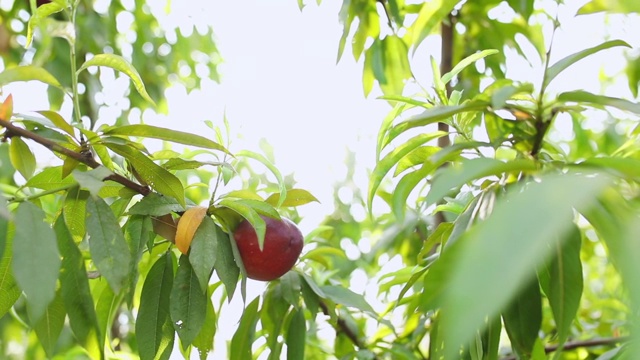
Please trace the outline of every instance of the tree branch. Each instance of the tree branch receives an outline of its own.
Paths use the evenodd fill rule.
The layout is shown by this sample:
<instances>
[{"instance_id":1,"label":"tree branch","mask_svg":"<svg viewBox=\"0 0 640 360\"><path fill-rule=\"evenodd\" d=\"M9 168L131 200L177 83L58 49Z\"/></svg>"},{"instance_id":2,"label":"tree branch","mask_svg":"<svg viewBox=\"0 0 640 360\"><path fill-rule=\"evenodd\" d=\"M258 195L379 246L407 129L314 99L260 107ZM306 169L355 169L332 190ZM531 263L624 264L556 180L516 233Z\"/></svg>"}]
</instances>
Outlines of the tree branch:
<instances>
[{"instance_id":1,"label":"tree branch","mask_svg":"<svg viewBox=\"0 0 640 360\"><path fill-rule=\"evenodd\" d=\"M630 339L628 337L614 337L610 338L606 338L578 341L568 342L563 345L563 350L572 350L578 348L589 347L593 347L607 345L612 345L624 342ZM550 353L558 350L558 345L552 345L545 347L545 353ZM503 360L515 360L518 358L514 355L513 355L500 359Z\"/></svg>"},{"instance_id":2,"label":"tree branch","mask_svg":"<svg viewBox=\"0 0 640 360\"><path fill-rule=\"evenodd\" d=\"M362 350L367 349L367 345L363 343L357 334L349 327L344 319L338 316L336 327L336 334L341 332L345 334L356 347ZM319 305L321 308L324 315L330 316L330 312L328 306L324 301L320 300ZM374 359L379 359L376 354Z\"/></svg>"},{"instance_id":3,"label":"tree branch","mask_svg":"<svg viewBox=\"0 0 640 360\"><path fill-rule=\"evenodd\" d=\"M14 136L18 136L30 139L52 151L74 159L92 168L103 166L90 156L87 156L78 152L68 149L55 142L41 136L23 128L19 127L8 121L0 118L0 126L5 127L6 131L4 136L7 138ZM149 187L138 184L118 174L113 173L102 180L104 181L110 180L121 184L126 187L131 189L143 195L147 195L152 191Z\"/></svg>"}]
</instances>

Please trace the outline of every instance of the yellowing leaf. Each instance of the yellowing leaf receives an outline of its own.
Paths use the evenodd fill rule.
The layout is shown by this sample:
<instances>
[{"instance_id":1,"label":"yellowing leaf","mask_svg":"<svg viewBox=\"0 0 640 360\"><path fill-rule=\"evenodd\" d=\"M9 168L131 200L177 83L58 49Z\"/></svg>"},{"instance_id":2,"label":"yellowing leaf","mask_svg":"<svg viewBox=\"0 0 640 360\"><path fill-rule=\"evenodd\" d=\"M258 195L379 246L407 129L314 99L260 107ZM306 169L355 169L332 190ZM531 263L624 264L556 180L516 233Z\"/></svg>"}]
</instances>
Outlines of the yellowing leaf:
<instances>
[{"instance_id":1,"label":"yellowing leaf","mask_svg":"<svg viewBox=\"0 0 640 360\"><path fill-rule=\"evenodd\" d=\"M207 208L198 206L199 207L193 207L185 211L178 223L175 239L176 246L183 254L187 254L188 251L196 231L206 215Z\"/></svg>"}]
</instances>

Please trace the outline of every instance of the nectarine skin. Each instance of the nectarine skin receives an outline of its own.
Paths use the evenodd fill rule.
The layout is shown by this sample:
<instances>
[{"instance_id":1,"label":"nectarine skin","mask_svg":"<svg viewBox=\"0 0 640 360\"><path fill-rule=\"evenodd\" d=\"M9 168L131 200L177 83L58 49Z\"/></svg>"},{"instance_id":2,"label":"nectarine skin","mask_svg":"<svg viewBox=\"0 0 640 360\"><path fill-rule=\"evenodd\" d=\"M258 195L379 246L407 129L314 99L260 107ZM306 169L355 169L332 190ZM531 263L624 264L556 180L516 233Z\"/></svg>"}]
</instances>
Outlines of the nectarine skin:
<instances>
[{"instance_id":1,"label":"nectarine skin","mask_svg":"<svg viewBox=\"0 0 640 360\"><path fill-rule=\"evenodd\" d=\"M280 220L268 217L262 216L266 224L264 247L261 252L258 243L257 235L251 224L246 219L240 223L233 234L248 277L255 280L266 281L274 280L282 276L294 266L299 257L303 247L303 236L295 223L285 217Z\"/></svg>"}]
</instances>

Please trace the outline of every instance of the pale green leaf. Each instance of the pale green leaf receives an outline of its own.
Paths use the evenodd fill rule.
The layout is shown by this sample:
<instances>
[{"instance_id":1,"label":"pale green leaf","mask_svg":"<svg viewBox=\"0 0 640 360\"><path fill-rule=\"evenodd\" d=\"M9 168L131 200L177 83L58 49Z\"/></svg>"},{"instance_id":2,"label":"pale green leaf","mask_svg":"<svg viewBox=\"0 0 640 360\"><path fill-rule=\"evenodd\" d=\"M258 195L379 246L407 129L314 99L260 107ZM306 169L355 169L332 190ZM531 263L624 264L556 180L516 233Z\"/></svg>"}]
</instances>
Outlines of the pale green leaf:
<instances>
[{"instance_id":1,"label":"pale green leaf","mask_svg":"<svg viewBox=\"0 0 640 360\"><path fill-rule=\"evenodd\" d=\"M29 202L23 202L18 206L15 216L15 233L13 244L13 252L12 267L16 281L25 294L30 309L31 320L37 322L44 313L49 303L53 300L61 262L56 241L56 236L53 230L45 221L45 213L37 206Z\"/></svg>"},{"instance_id":2,"label":"pale green leaf","mask_svg":"<svg viewBox=\"0 0 640 360\"><path fill-rule=\"evenodd\" d=\"M319 200L306 190L302 189L288 189L287 192L286 199L282 202L281 202L280 206L285 207L292 207L299 206L313 202L319 202ZM274 206L280 203L280 194L274 193L264 201Z\"/></svg>"},{"instance_id":3,"label":"pale green leaf","mask_svg":"<svg viewBox=\"0 0 640 360\"><path fill-rule=\"evenodd\" d=\"M172 197L163 196L155 193L151 193L132 206L127 212L131 215L141 215L160 216L174 212L182 212L186 210L182 205L178 203L176 199Z\"/></svg>"},{"instance_id":4,"label":"pale green leaf","mask_svg":"<svg viewBox=\"0 0 640 360\"><path fill-rule=\"evenodd\" d=\"M170 296L173 285L173 266L171 253L167 252L154 263L146 277L140 298L140 305L135 327L139 351L141 360L169 359L174 345L174 328L170 316Z\"/></svg>"},{"instance_id":5,"label":"pale green leaf","mask_svg":"<svg viewBox=\"0 0 640 360\"><path fill-rule=\"evenodd\" d=\"M63 206L63 216L66 225L76 241L79 242L83 239L86 231L85 225L86 207L87 200L90 195L88 191L82 190L78 187L74 187L67 192Z\"/></svg>"},{"instance_id":6,"label":"pale green leaf","mask_svg":"<svg viewBox=\"0 0 640 360\"><path fill-rule=\"evenodd\" d=\"M491 55L498 53L498 50L492 49L488 50L484 50L473 54L460 61L459 63L455 65L453 69L449 72L443 75L441 79L444 84L446 84L452 80L453 78L467 67L472 64L479 60Z\"/></svg>"},{"instance_id":7,"label":"pale green leaf","mask_svg":"<svg viewBox=\"0 0 640 360\"><path fill-rule=\"evenodd\" d=\"M621 40L609 40L597 46L582 50L566 57L560 60L548 68L545 74L542 86L543 89L547 87L550 82L558 75L567 68L577 62L599 51L619 46L630 47L627 43Z\"/></svg>"},{"instance_id":8,"label":"pale green leaf","mask_svg":"<svg viewBox=\"0 0 640 360\"><path fill-rule=\"evenodd\" d=\"M53 75L43 68L35 66L19 66L3 70L0 74L0 87L14 82L25 81L39 81L52 86L59 88L63 90L62 86L59 82Z\"/></svg>"},{"instance_id":9,"label":"pale green leaf","mask_svg":"<svg viewBox=\"0 0 640 360\"><path fill-rule=\"evenodd\" d=\"M189 346L201 330L205 319L207 298L206 291L202 291L196 275L186 255L180 257L179 265L171 291L170 302L170 316L183 347Z\"/></svg>"},{"instance_id":10,"label":"pale green leaf","mask_svg":"<svg viewBox=\"0 0 640 360\"><path fill-rule=\"evenodd\" d=\"M263 249L265 233L266 233L266 226L265 222L254 208L244 203L237 200L224 199L219 202L219 206L228 208L234 211L240 215L250 223L256 232L259 246L260 249Z\"/></svg>"},{"instance_id":11,"label":"pale green leaf","mask_svg":"<svg viewBox=\"0 0 640 360\"><path fill-rule=\"evenodd\" d=\"M22 176L26 179L31 178L36 169L36 160L34 154L26 143L19 137L12 137L9 150L10 160L15 169L19 171Z\"/></svg>"},{"instance_id":12,"label":"pale green leaf","mask_svg":"<svg viewBox=\"0 0 640 360\"><path fill-rule=\"evenodd\" d=\"M270 170L273 175L275 176L279 186L280 194L280 198L278 203L276 207L282 206L280 205L285 199L287 195L286 187L282 176L279 170L266 158L264 156L254 152L246 150L244 150L237 153L238 157L242 156L243 157L251 158L258 161Z\"/></svg>"},{"instance_id":13,"label":"pale green leaf","mask_svg":"<svg viewBox=\"0 0 640 360\"><path fill-rule=\"evenodd\" d=\"M125 59L121 56L114 54L98 54L86 61L77 71L79 73L83 70L91 66L103 66L108 67L125 74L130 78L139 94L146 100L154 105L155 103L148 94L142 79L136 69Z\"/></svg>"},{"instance_id":14,"label":"pale green leaf","mask_svg":"<svg viewBox=\"0 0 640 360\"><path fill-rule=\"evenodd\" d=\"M608 106L635 113L636 114L640 114L640 104L635 102L619 98L595 94L581 90L574 91L566 92L558 94L557 100L563 102L575 102L581 105L589 104L599 107Z\"/></svg>"},{"instance_id":15,"label":"pale green leaf","mask_svg":"<svg viewBox=\"0 0 640 360\"><path fill-rule=\"evenodd\" d=\"M48 357L52 358L55 353L56 345L64 324L66 316L65 306L60 293L57 293L53 300L46 309L44 314L34 326L34 329L39 341Z\"/></svg>"},{"instance_id":16,"label":"pale green leaf","mask_svg":"<svg viewBox=\"0 0 640 360\"><path fill-rule=\"evenodd\" d=\"M3 255L0 258L0 318L4 316L13 306L20 296L22 292L16 283L11 267L13 251L13 245L14 229L7 229L7 227L14 227L12 226L8 226L4 228L4 233L0 234L5 239Z\"/></svg>"},{"instance_id":17,"label":"pale green leaf","mask_svg":"<svg viewBox=\"0 0 640 360\"><path fill-rule=\"evenodd\" d=\"M252 346L255 335L255 330L258 318L258 310L260 297L256 297L245 309L243 313L238 327L232 338L231 343L229 357L230 359L239 360L253 360L252 351Z\"/></svg>"},{"instance_id":18,"label":"pale green leaf","mask_svg":"<svg viewBox=\"0 0 640 360\"><path fill-rule=\"evenodd\" d=\"M68 134L73 137L75 136L75 132L73 127L68 123L65 120L61 115L54 111L46 110L37 112L44 116L48 119L56 126L60 129L64 131Z\"/></svg>"},{"instance_id":19,"label":"pale green leaf","mask_svg":"<svg viewBox=\"0 0 640 360\"><path fill-rule=\"evenodd\" d=\"M62 166L56 166L54 167L48 167L44 169L29 179L28 180L25 186L30 187L36 188L44 190L52 190L65 187L76 183L72 177L68 177L62 178Z\"/></svg>"},{"instance_id":20,"label":"pale green leaf","mask_svg":"<svg viewBox=\"0 0 640 360\"><path fill-rule=\"evenodd\" d=\"M362 295L356 293L351 290L341 286L327 285L320 287L324 296L338 304L349 307L352 307L368 313L375 317L376 315L375 311Z\"/></svg>"},{"instance_id":21,"label":"pale green leaf","mask_svg":"<svg viewBox=\"0 0 640 360\"><path fill-rule=\"evenodd\" d=\"M115 126L104 132L105 134L112 135L120 135L133 136L158 139L187 145L217 150L230 154L226 148L219 144L209 139L202 136L170 129L141 124L134 124L136 125Z\"/></svg>"},{"instance_id":22,"label":"pale green leaf","mask_svg":"<svg viewBox=\"0 0 640 360\"><path fill-rule=\"evenodd\" d=\"M51 15L62 11L65 7L61 3L57 2L50 2L39 6L37 8L34 15L29 18L27 30L27 38L26 42L25 47L30 47L32 42L33 38L34 29L41 24L43 20Z\"/></svg>"},{"instance_id":23,"label":"pale green leaf","mask_svg":"<svg viewBox=\"0 0 640 360\"><path fill-rule=\"evenodd\" d=\"M98 270L107 281L115 294L119 294L129 275L131 256L123 234L117 219L109 206L100 198L88 197L86 205L86 230L89 237L89 246L93 261Z\"/></svg>"}]
</instances>

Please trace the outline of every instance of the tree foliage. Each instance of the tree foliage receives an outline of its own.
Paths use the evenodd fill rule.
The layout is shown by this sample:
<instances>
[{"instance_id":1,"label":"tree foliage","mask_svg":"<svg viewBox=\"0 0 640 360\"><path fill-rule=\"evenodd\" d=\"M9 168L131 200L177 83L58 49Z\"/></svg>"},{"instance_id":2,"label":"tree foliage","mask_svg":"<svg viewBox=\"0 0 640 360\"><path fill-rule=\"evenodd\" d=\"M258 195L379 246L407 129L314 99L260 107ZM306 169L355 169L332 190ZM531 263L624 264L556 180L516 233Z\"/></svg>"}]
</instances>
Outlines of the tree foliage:
<instances>
[{"instance_id":1,"label":"tree foliage","mask_svg":"<svg viewBox=\"0 0 640 360\"><path fill-rule=\"evenodd\" d=\"M232 328L226 353L230 359L453 359L552 358L629 359L639 352L640 266L636 258L638 250L640 159L638 122L639 102L576 88L552 94L550 86L563 72L592 55L630 46L625 41L613 38L552 62L553 45L543 28L558 29L557 8L542 8L538 1L435 1L412 3L396 0L344 1L339 16L344 31L338 42L338 60L348 48L362 65L364 94L370 94L376 82L392 109L381 122L368 188L359 188L351 179L357 165L353 156L347 159L349 173L335 188L335 211L305 237L305 252L294 269L266 286L261 295L248 296L246 274L232 232L244 218L256 229L261 246L265 235L264 216L301 220L296 208L318 200L277 169L272 154L230 149L228 120L208 124L208 134L193 134L128 121L131 108L164 110L163 90L176 78L190 89L198 87L199 71L216 80L219 57L210 29L196 28L190 35L160 26L155 10L143 1L111 2L102 9L87 1L53 0L42 5L34 0L0 7L0 86L25 81L46 83L51 107L30 115L14 113L12 95L2 94L0 113L0 352L10 358L116 358L167 359L173 354L203 358L215 356L214 339ZM114 72L130 81L129 104L116 119L99 119L103 72ZM440 33L443 45L438 60L431 58L432 82L412 95L409 84L419 83L412 70L412 56L429 36ZM535 84L505 78L508 49L543 69ZM579 9L577 17L599 12L629 14L640 10L626 1L591 1ZM626 72L630 93L638 97L637 61L631 51ZM38 166L34 148L42 145L58 158L52 165ZM597 133L585 124L597 112L607 115L606 130ZM235 325L218 321L235 303L244 308ZM500 6L513 12L511 22L486 15ZM338 196L342 188L354 194L349 202ZM72 113L59 111L64 100L72 103ZM149 151L149 143L163 142L163 150ZM567 141L551 135L563 131L571 132ZM561 129L560 119L572 127ZM357 209L369 210L361 218Z\"/></svg>"}]
</instances>

